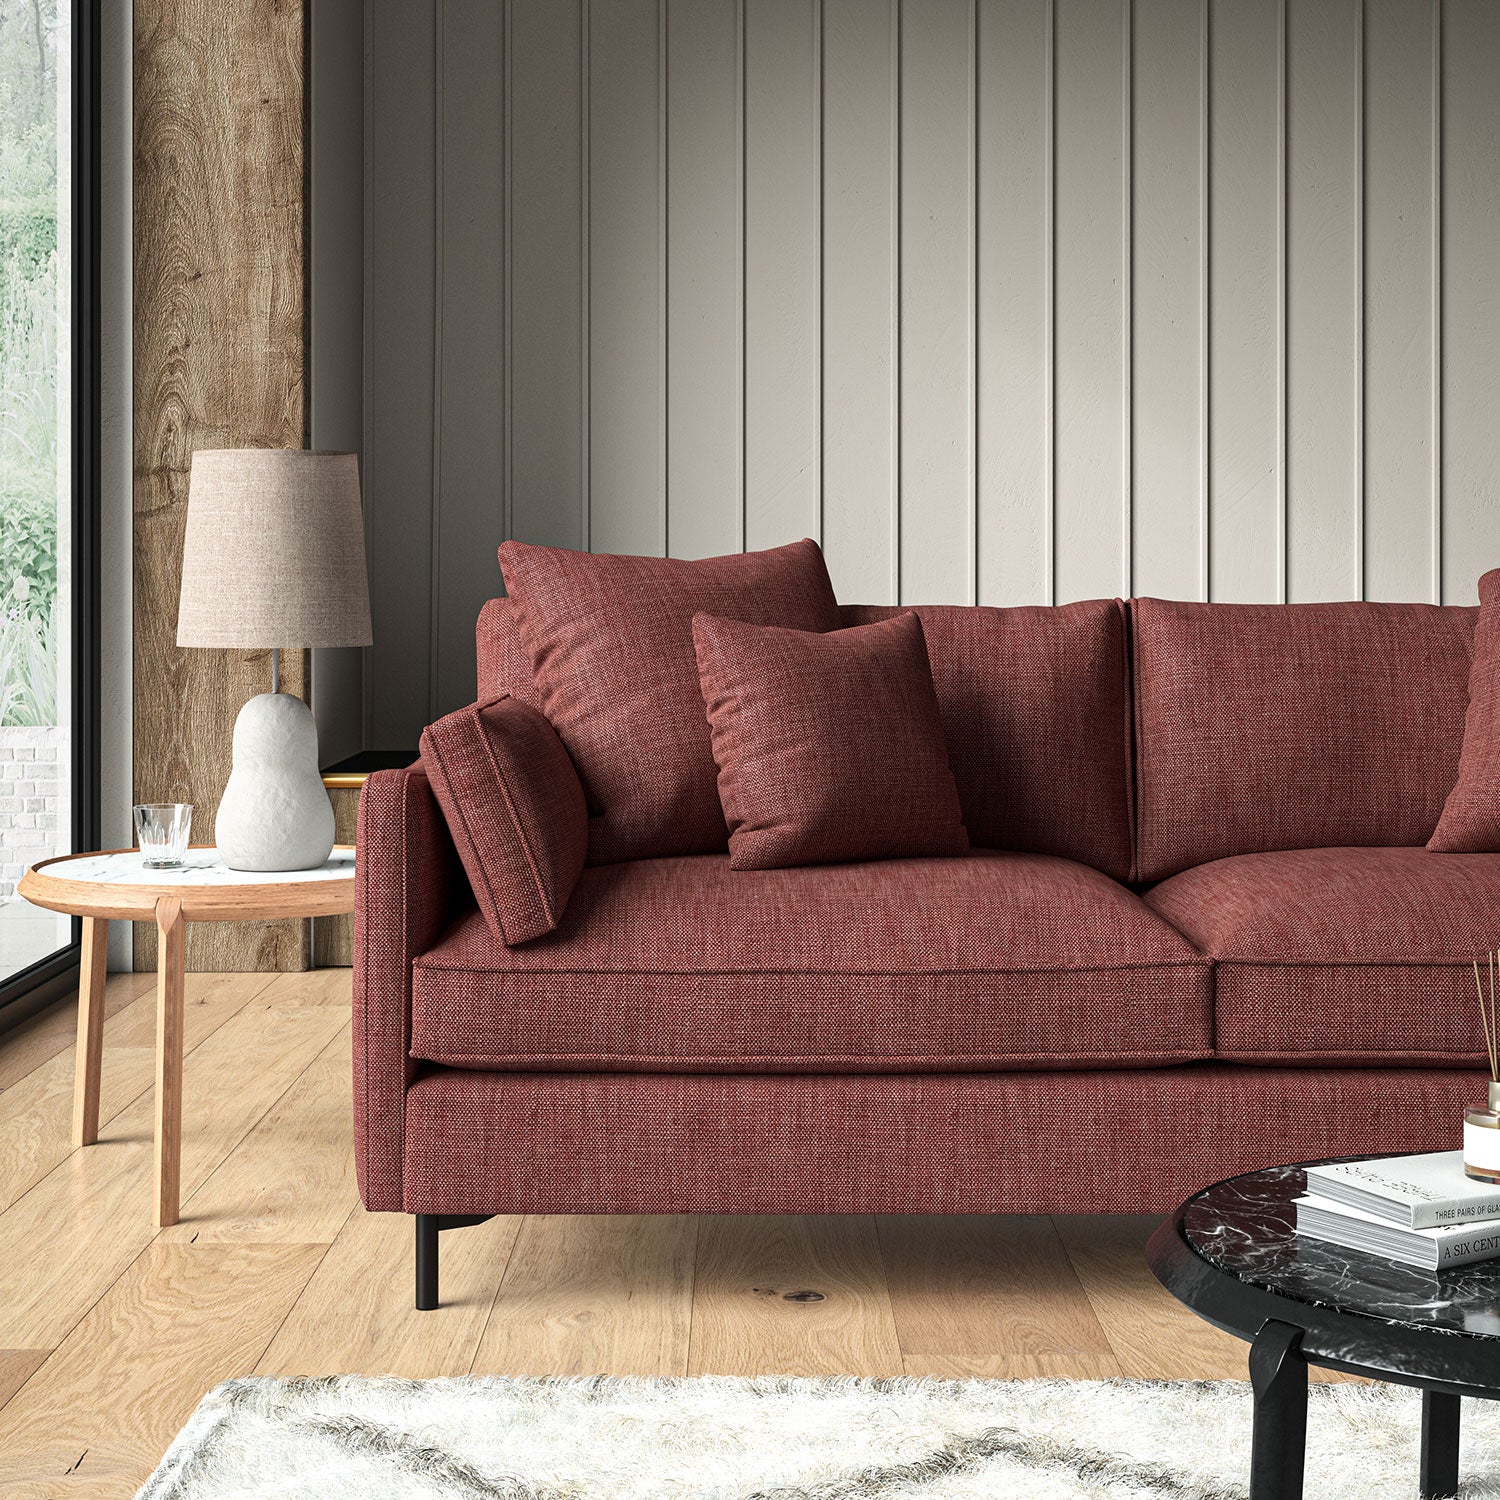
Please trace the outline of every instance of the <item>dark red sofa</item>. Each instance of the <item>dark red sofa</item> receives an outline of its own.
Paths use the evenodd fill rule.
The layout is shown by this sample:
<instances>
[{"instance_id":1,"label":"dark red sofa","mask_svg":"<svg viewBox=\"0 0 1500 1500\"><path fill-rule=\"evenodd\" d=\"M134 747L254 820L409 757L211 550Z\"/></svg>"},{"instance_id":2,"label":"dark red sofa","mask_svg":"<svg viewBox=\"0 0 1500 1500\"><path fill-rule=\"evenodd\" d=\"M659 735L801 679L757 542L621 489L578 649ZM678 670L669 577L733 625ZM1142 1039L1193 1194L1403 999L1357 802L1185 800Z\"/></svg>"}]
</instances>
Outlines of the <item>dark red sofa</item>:
<instances>
[{"instance_id":1,"label":"dark red sofa","mask_svg":"<svg viewBox=\"0 0 1500 1500\"><path fill-rule=\"evenodd\" d=\"M435 1305L437 1230L495 1212L1162 1212L1208 1181L1274 1161L1455 1145L1464 1106L1483 1096L1471 959L1500 943L1500 855L1430 853L1425 847L1458 770L1477 609L1400 604L1210 605L1144 600L1016 609L920 608L972 850L964 857L732 873L723 854L587 867L557 931L515 949L500 944L482 919L421 766L371 776L360 804L354 1031L357 1167L366 1207L418 1215L419 1305ZM539 701L502 600L479 619L479 693ZM894 612L846 606L849 625Z\"/></svg>"}]
</instances>

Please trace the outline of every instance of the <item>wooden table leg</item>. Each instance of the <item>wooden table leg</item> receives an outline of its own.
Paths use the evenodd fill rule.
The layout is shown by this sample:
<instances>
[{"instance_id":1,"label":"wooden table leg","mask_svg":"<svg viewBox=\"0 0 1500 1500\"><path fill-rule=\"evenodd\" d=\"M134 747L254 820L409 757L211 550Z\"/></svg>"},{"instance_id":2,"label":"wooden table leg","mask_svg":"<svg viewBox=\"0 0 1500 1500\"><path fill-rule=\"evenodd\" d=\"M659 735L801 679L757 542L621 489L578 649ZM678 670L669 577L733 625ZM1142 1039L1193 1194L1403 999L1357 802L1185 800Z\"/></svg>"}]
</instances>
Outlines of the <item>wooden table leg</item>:
<instances>
[{"instance_id":1,"label":"wooden table leg","mask_svg":"<svg viewBox=\"0 0 1500 1500\"><path fill-rule=\"evenodd\" d=\"M185 971L185 926L179 895L159 897L155 907L158 936L157 1033L155 1112L155 1166L156 1186L154 1222L159 1229L178 1222L180 1183L181 1105Z\"/></svg>"},{"instance_id":2,"label":"wooden table leg","mask_svg":"<svg viewBox=\"0 0 1500 1500\"><path fill-rule=\"evenodd\" d=\"M99 1103L107 950L108 920L101 918L84 917L82 921L82 932L73 1121L73 1144L75 1149L95 1143L98 1135Z\"/></svg>"}]
</instances>

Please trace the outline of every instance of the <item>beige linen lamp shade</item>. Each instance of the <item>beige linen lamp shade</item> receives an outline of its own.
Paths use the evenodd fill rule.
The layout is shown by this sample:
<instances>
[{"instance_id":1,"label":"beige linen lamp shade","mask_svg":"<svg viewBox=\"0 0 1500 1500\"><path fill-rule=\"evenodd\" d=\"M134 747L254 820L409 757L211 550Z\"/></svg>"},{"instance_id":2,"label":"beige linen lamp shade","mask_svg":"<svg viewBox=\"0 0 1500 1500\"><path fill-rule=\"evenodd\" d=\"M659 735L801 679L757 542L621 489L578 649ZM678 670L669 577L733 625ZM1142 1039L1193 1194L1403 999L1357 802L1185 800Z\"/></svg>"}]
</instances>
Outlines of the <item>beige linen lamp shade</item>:
<instances>
[{"instance_id":1,"label":"beige linen lamp shade","mask_svg":"<svg viewBox=\"0 0 1500 1500\"><path fill-rule=\"evenodd\" d=\"M372 642L357 460L355 454L276 449L199 450L192 456L177 635L179 646L233 648L361 646Z\"/></svg>"}]
</instances>

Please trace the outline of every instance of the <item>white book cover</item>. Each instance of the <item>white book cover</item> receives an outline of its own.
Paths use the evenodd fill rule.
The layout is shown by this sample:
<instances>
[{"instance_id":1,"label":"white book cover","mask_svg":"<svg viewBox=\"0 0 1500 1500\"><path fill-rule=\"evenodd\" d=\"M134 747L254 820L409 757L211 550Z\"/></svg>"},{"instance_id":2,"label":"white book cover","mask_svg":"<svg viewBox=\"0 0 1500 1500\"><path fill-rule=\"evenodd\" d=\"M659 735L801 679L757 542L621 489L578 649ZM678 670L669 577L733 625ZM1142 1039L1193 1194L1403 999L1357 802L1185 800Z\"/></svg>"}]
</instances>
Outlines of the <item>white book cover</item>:
<instances>
[{"instance_id":1,"label":"white book cover","mask_svg":"<svg viewBox=\"0 0 1500 1500\"><path fill-rule=\"evenodd\" d=\"M1500 1256L1500 1223L1470 1223L1422 1229L1408 1228L1341 1203L1309 1194L1294 1200L1298 1234L1434 1270Z\"/></svg>"},{"instance_id":2,"label":"white book cover","mask_svg":"<svg viewBox=\"0 0 1500 1500\"><path fill-rule=\"evenodd\" d=\"M1465 1176L1461 1150L1310 1167L1307 1171L1308 1192L1364 1210L1403 1227L1419 1229L1500 1219L1500 1188Z\"/></svg>"}]
</instances>

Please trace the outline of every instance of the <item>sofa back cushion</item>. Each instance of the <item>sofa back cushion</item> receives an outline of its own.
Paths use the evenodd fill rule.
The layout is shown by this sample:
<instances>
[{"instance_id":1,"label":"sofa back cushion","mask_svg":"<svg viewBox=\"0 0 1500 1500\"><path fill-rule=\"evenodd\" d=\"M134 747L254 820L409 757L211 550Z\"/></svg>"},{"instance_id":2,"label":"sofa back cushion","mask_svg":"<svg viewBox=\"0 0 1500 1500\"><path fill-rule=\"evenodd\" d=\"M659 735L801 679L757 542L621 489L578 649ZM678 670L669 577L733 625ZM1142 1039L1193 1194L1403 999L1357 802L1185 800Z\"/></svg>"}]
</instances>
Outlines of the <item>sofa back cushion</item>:
<instances>
[{"instance_id":1,"label":"sofa back cushion","mask_svg":"<svg viewBox=\"0 0 1500 1500\"><path fill-rule=\"evenodd\" d=\"M589 863L719 851L728 843L694 649L692 619L701 612L754 624L820 633L838 628L838 608L819 546L806 539L778 548L697 560L599 554L506 541L498 548L501 570L542 700L542 709L571 756L589 801Z\"/></svg>"},{"instance_id":2,"label":"sofa back cushion","mask_svg":"<svg viewBox=\"0 0 1500 1500\"><path fill-rule=\"evenodd\" d=\"M1078 860L1122 881L1132 876L1130 733L1125 616L1118 601L1090 601L1057 607L918 606L965 824L975 846L1051 854ZM496 598L484 605L477 626L478 695L482 700L505 693L538 707L541 701L509 600ZM840 625L850 627L893 617L900 607L851 605L840 607Z\"/></svg>"},{"instance_id":3,"label":"sofa back cushion","mask_svg":"<svg viewBox=\"0 0 1500 1500\"><path fill-rule=\"evenodd\" d=\"M476 633L477 677L477 701L484 701L507 694L534 707L541 708L541 696L533 675L528 655L520 640L514 608L509 598L495 598L486 602L479 614Z\"/></svg>"},{"instance_id":4,"label":"sofa back cushion","mask_svg":"<svg viewBox=\"0 0 1500 1500\"><path fill-rule=\"evenodd\" d=\"M1132 875L1131 754L1125 615L1119 601L1088 601L1053 607L918 606L953 772L970 841L976 846L1058 855L1085 863L1121 881ZM845 627L886 619L900 612L895 606L844 606L840 614Z\"/></svg>"},{"instance_id":5,"label":"sofa back cushion","mask_svg":"<svg viewBox=\"0 0 1500 1500\"><path fill-rule=\"evenodd\" d=\"M1430 838L1458 770L1477 610L1465 607L1377 603L1269 605L1209 604L1140 599L1131 602L1137 747L1137 875L1148 882L1221 857L1299 848L1422 845Z\"/></svg>"}]
</instances>

